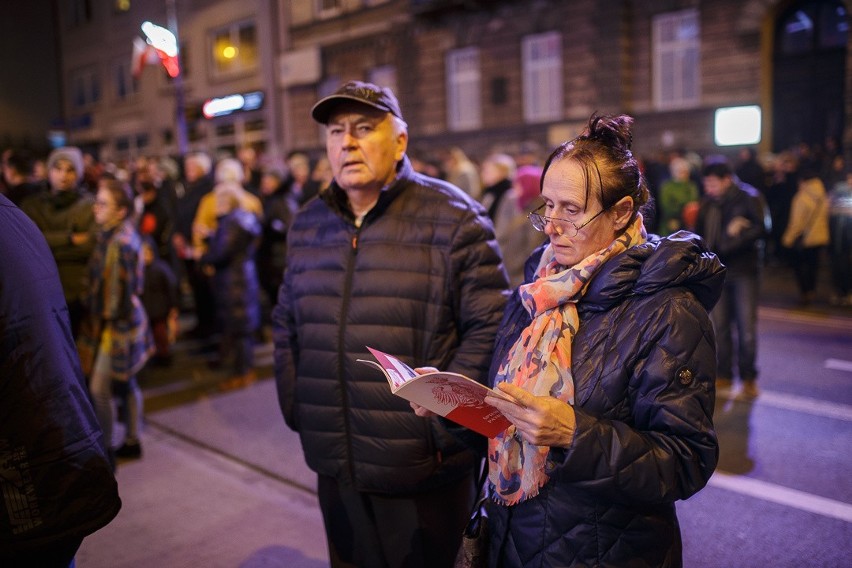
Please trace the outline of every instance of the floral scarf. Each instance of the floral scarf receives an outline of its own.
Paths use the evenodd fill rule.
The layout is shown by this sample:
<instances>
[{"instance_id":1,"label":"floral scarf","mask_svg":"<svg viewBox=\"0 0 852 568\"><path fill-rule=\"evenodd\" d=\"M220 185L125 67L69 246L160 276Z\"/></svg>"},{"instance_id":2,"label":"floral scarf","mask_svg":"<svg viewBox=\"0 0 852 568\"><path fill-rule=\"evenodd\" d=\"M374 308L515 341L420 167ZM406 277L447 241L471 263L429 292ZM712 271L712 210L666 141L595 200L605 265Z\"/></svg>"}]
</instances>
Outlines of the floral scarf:
<instances>
[{"instance_id":1,"label":"floral scarf","mask_svg":"<svg viewBox=\"0 0 852 568\"><path fill-rule=\"evenodd\" d=\"M571 367L571 345L580 323L576 304L583 296L591 279L605 262L631 247L645 242L646 238L642 217L639 213L626 231L605 248L567 269L557 263L550 244L545 248L534 281L519 288L522 303L532 317L532 321L522 332L498 370L495 383L507 381L537 396L552 396L573 406L574 400L574 385ZM521 439L513 425L505 431L489 441L489 480L495 486L494 498L499 503L510 506L536 496L549 477L545 470L545 462L550 447L533 445Z\"/></svg>"}]
</instances>

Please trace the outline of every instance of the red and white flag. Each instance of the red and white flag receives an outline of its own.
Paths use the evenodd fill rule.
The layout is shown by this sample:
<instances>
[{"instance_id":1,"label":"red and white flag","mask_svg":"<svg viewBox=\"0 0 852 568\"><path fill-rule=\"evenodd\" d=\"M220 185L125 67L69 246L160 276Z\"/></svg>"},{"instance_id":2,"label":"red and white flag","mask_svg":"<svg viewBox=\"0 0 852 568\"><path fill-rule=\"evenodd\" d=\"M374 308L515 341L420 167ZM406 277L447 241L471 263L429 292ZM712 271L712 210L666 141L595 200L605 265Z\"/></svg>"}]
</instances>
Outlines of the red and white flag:
<instances>
[{"instance_id":1,"label":"red and white flag","mask_svg":"<svg viewBox=\"0 0 852 568\"><path fill-rule=\"evenodd\" d=\"M135 37L133 41L133 48L131 64L131 70L134 78L138 78L146 64L157 64L160 60L157 50L141 38Z\"/></svg>"}]
</instances>

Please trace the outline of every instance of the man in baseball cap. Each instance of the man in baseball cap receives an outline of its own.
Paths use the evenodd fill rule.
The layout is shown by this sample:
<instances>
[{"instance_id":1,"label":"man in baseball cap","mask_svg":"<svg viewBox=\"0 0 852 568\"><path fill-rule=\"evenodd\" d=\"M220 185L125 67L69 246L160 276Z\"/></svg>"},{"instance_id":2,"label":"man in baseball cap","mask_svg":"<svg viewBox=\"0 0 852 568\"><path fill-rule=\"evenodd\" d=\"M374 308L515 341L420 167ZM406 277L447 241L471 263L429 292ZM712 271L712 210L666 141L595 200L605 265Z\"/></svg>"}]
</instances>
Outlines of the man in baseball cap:
<instances>
[{"instance_id":1,"label":"man in baseball cap","mask_svg":"<svg viewBox=\"0 0 852 568\"><path fill-rule=\"evenodd\" d=\"M493 342L507 292L507 282L490 220L482 206L454 185L415 173L407 156L408 132L397 100L391 90L355 80L315 104L311 116L325 126L327 155L335 178L329 187L304 205L294 219L287 238L287 267L273 314L277 389L286 424L299 432L307 464L318 474L318 491L332 566L451 567L475 497L477 454L455 436L471 436L465 429L435 416L423 418L414 413L404 399L391 394L382 375L355 360L370 358L366 345L395 355L415 367L437 367L485 382Z\"/></svg>"},{"instance_id":2,"label":"man in baseball cap","mask_svg":"<svg viewBox=\"0 0 852 568\"><path fill-rule=\"evenodd\" d=\"M314 105L311 112L313 119L322 124L328 124L330 114L341 102L354 101L387 112L402 120L403 118L397 98L390 89L380 87L374 84L360 81L350 81L341 86L336 92L323 98Z\"/></svg>"}]
</instances>

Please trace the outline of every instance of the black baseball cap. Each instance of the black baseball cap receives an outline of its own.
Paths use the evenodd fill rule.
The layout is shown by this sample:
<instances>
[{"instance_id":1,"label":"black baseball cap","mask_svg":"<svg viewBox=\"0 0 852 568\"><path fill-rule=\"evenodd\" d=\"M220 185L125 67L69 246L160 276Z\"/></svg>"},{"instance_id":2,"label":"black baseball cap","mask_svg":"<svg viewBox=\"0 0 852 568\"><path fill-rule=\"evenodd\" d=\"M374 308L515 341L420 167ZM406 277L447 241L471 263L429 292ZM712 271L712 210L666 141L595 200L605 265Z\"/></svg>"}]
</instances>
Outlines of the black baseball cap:
<instances>
[{"instance_id":1,"label":"black baseball cap","mask_svg":"<svg viewBox=\"0 0 852 568\"><path fill-rule=\"evenodd\" d=\"M403 119L397 98L390 89L380 87L374 84L360 81L350 81L341 86L336 92L323 98L314 105L311 111L312 116L315 121L322 124L327 124L330 116L335 107L341 103L348 101L352 101L364 104L382 111L390 113L398 118Z\"/></svg>"}]
</instances>

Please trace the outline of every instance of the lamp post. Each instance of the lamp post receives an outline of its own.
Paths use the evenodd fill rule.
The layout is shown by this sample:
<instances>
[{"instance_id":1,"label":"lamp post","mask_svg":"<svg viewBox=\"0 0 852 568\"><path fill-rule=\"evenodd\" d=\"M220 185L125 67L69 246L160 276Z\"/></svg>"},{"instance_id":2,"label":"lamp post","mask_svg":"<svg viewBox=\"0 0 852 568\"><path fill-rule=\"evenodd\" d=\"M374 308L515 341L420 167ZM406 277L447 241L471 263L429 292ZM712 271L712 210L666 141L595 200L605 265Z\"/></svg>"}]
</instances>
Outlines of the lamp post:
<instances>
[{"instance_id":1,"label":"lamp post","mask_svg":"<svg viewBox=\"0 0 852 568\"><path fill-rule=\"evenodd\" d=\"M164 28L147 21L143 23L141 27L149 43L156 49L159 56L168 73L173 80L176 108L176 135L178 152L182 158L188 151L188 140L184 104L184 92L182 80L182 74L179 63L179 54L177 20L175 6L175 0L166 0L167 16L169 29Z\"/></svg>"}]
</instances>

